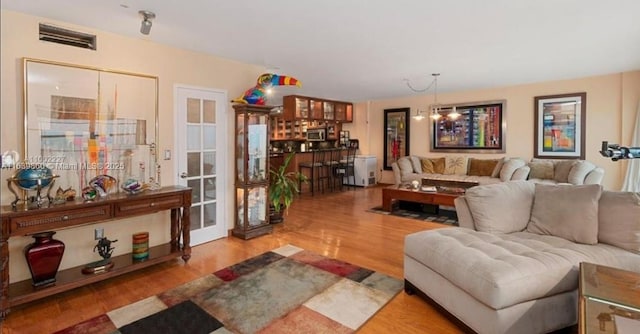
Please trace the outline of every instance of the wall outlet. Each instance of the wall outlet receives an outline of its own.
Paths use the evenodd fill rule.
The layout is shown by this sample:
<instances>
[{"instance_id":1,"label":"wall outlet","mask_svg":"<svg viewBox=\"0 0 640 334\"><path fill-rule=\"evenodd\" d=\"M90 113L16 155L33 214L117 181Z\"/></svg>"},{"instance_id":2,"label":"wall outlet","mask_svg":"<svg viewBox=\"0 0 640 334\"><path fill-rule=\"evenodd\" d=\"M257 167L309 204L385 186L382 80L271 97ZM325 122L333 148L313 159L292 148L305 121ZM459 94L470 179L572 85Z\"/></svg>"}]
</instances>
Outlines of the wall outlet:
<instances>
[{"instance_id":1,"label":"wall outlet","mask_svg":"<svg viewBox=\"0 0 640 334\"><path fill-rule=\"evenodd\" d=\"M169 149L165 149L164 152L164 160L170 160L171 158L171 151Z\"/></svg>"},{"instance_id":2,"label":"wall outlet","mask_svg":"<svg viewBox=\"0 0 640 334\"><path fill-rule=\"evenodd\" d=\"M104 236L104 229L102 228L96 228L94 231L94 239L97 240L102 239Z\"/></svg>"}]
</instances>

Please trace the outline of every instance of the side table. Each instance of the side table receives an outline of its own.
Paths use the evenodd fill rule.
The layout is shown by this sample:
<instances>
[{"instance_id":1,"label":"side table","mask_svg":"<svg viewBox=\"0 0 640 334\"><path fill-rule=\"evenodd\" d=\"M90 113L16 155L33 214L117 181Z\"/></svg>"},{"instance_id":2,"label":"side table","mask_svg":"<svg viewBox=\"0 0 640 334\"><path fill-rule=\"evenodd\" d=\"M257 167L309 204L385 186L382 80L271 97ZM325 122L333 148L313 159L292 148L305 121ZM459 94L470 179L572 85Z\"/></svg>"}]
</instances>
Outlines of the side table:
<instances>
[{"instance_id":1,"label":"side table","mask_svg":"<svg viewBox=\"0 0 640 334\"><path fill-rule=\"evenodd\" d=\"M640 273L632 272L624 270L590 263L582 262L580 266L579 295L579 334L599 334L612 333L621 334L640 333Z\"/></svg>"}]
</instances>

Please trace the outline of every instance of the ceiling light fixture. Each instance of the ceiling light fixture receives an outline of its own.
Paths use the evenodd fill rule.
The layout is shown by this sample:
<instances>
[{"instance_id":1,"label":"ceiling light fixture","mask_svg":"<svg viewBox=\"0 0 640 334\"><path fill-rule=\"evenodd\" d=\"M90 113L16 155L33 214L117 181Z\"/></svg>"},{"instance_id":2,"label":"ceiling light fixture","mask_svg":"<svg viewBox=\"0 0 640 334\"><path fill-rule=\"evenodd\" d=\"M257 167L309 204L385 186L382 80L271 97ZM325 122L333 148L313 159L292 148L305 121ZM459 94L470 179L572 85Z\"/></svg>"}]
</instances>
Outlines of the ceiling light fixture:
<instances>
[{"instance_id":1,"label":"ceiling light fixture","mask_svg":"<svg viewBox=\"0 0 640 334\"><path fill-rule=\"evenodd\" d=\"M440 113L440 106L437 101L437 96L438 78L440 75L440 73L433 73L432 75L434 79L426 88L422 89L417 89L413 87L410 83L408 79L404 79L405 82L408 88L417 93L426 92L432 87L434 87L434 103L431 107L431 111L429 117L435 120L439 119L442 115ZM423 111L417 110L416 115L412 116L413 119L418 120L422 120L425 116L423 115ZM455 113L455 107L454 110Z\"/></svg>"},{"instance_id":2,"label":"ceiling light fixture","mask_svg":"<svg viewBox=\"0 0 640 334\"><path fill-rule=\"evenodd\" d=\"M143 18L140 29L140 32L145 35L149 35L152 26L152 22L151 20L155 18L156 14L152 12L145 10L140 10L139 13Z\"/></svg>"}]
</instances>

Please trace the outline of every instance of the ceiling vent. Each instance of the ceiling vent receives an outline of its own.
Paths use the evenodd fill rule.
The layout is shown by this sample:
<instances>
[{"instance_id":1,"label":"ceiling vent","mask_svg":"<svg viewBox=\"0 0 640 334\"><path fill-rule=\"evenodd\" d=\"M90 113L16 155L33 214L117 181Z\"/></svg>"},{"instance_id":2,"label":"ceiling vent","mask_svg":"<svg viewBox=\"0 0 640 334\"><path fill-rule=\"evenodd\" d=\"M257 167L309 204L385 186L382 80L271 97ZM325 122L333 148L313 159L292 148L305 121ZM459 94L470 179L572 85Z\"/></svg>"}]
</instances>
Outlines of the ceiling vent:
<instances>
[{"instance_id":1,"label":"ceiling vent","mask_svg":"<svg viewBox=\"0 0 640 334\"><path fill-rule=\"evenodd\" d=\"M96 50L96 36L53 26L41 23L39 26L39 40L72 46L87 49Z\"/></svg>"}]
</instances>

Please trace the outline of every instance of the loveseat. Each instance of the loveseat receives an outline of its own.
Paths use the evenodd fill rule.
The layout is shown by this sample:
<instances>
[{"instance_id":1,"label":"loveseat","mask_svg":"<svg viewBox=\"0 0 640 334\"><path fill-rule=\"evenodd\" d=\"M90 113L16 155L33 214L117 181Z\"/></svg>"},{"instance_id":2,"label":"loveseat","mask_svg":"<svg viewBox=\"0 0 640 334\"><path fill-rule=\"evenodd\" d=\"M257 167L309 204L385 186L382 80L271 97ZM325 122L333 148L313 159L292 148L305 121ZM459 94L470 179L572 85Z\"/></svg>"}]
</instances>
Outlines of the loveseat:
<instances>
[{"instance_id":1,"label":"loveseat","mask_svg":"<svg viewBox=\"0 0 640 334\"><path fill-rule=\"evenodd\" d=\"M431 158L412 155L399 158L392 166L396 185L409 183L414 180L420 180L423 178L446 181L461 181L476 182L479 184L490 184L504 181L515 180L526 180L529 173L529 168L524 160L517 158L483 159L469 158L461 156L449 156L437 158Z\"/></svg>"},{"instance_id":2,"label":"loveseat","mask_svg":"<svg viewBox=\"0 0 640 334\"><path fill-rule=\"evenodd\" d=\"M424 231L408 235L405 239L404 252L405 291L424 294L477 333L546 333L577 323L579 262L590 262L640 272L640 193L602 191L600 185L551 185L522 181L513 181L470 188L455 203L460 226Z\"/></svg>"}]
</instances>

